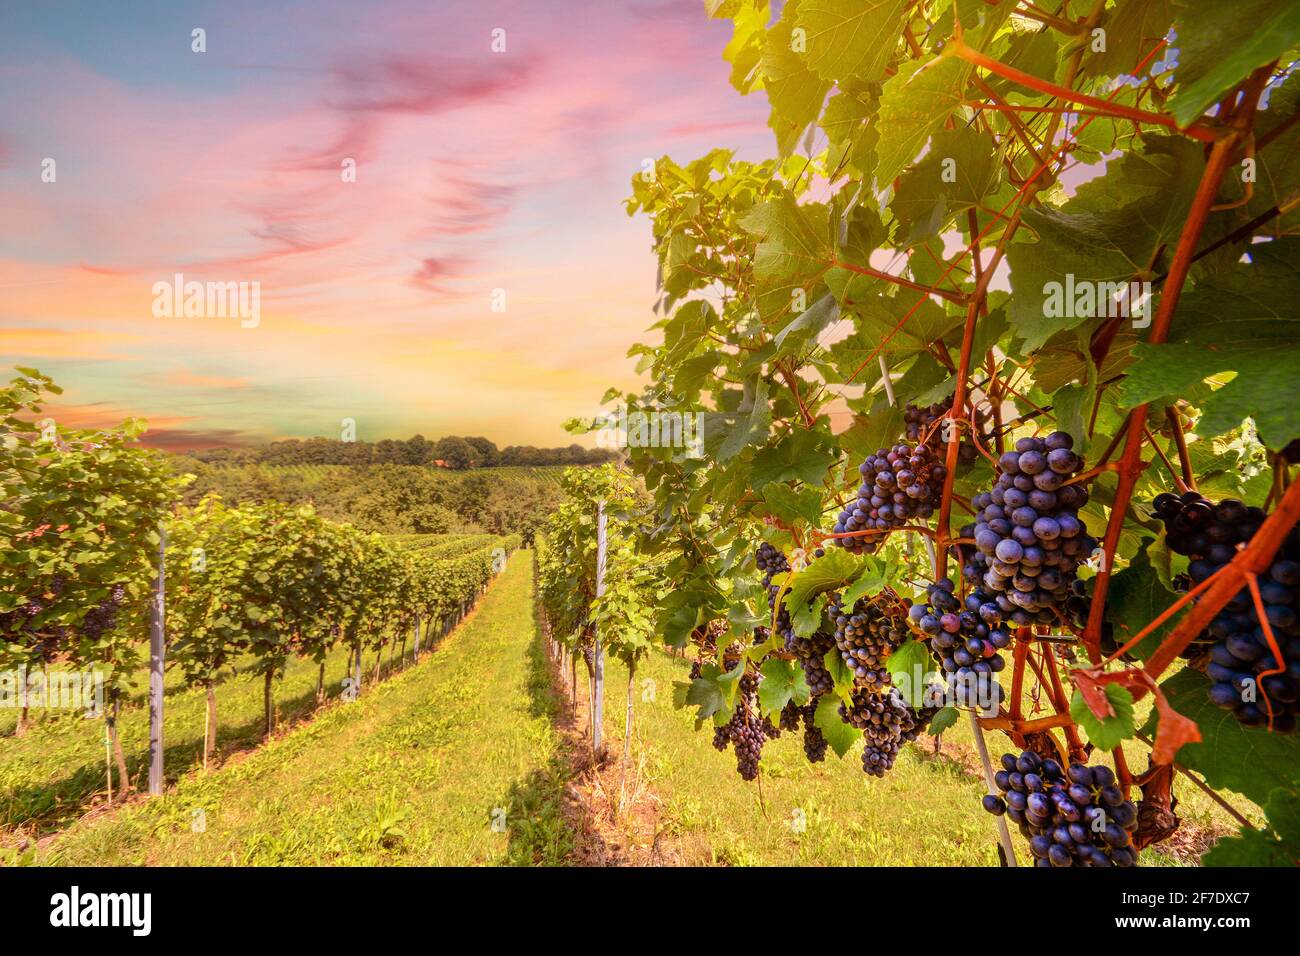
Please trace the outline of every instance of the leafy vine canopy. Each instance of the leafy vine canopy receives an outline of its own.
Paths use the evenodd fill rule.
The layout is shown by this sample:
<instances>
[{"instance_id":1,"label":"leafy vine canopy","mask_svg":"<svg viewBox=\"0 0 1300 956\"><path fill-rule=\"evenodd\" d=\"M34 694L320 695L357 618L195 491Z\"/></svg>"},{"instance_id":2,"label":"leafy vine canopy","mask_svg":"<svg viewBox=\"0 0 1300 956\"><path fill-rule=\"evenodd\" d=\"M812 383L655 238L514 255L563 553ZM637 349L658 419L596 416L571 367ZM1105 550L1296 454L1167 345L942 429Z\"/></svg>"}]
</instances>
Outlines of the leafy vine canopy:
<instances>
[{"instance_id":1,"label":"leafy vine canopy","mask_svg":"<svg viewBox=\"0 0 1300 956\"><path fill-rule=\"evenodd\" d=\"M964 326L976 306L964 400L1009 422L1070 432L1080 455L1096 460L1118 438L1134 405L1176 405L1192 416L1188 451L1204 490L1259 499L1267 489L1266 455L1300 435L1294 306L1298 280L1295 238L1297 79L1288 68L1300 34L1300 13L1292 5L1175 3L1162 0L1051 4L884 0L795 0L774 11L756 0L711 0L706 13L733 22L733 36L724 53L740 93L767 96L777 155L756 164L719 149L684 164L665 156L633 178L627 212L650 217L661 278L656 340L630 349L650 383L642 392L606 399L702 411L705 459L697 462L668 447L631 450L656 499L661 524L653 538L683 549L680 586L663 613L664 630L679 643L698 622L681 608L701 608L704 619L729 613L726 573L738 561L747 523L765 521L801 537L821 527L856 477L844 470L903 434L905 407L950 403L958 386ZM1165 341L1151 342L1149 332L1214 140L1230 124L1246 125L1197 237L1196 253ZM1159 530L1145 504L1172 482L1159 461L1137 478L1113 562L1117 570L1130 566ZM1112 471L1098 475L1081 518L1105 528L1119 477ZM956 477L954 494L968 498L992 483L993 467L982 459ZM1147 560L1168 585L1170 557L1156 546ZM1162 416L1152 425L1166 455L1174 449ZM668 530L690 525L709 533L678 537ZM1124 291L1089 302L1081 290Z\"/></svg>"}]
</instances>

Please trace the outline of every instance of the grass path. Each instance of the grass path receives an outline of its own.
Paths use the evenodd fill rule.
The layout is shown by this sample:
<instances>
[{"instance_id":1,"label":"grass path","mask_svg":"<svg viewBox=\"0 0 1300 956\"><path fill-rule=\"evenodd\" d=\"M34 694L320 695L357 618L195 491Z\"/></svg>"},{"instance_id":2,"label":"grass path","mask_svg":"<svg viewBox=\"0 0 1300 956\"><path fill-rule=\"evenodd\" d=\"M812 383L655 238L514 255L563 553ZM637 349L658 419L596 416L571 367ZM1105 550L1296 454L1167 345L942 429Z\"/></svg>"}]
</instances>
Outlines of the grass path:
<instances>
[{"instance_id":1,"label":"grass path","mask_svg":"<svg viewBox=\"0 0 1300 956\"><path fill-rule=\"evenodd\" d=\"M165 798L137 803L111 814L83 819L53 841L39 862L82 865L233 864L254 865L551 864L565 862L572 840L562 811L565 762L552 723L553 698L533 614L531 553L519 552L484 597L475 613L420 664L364 692L356 702L331 704L312 721L212 773L189 772ZM493 819L504 820L505 833L493 828Z\"/></svg>"}]
</instances>

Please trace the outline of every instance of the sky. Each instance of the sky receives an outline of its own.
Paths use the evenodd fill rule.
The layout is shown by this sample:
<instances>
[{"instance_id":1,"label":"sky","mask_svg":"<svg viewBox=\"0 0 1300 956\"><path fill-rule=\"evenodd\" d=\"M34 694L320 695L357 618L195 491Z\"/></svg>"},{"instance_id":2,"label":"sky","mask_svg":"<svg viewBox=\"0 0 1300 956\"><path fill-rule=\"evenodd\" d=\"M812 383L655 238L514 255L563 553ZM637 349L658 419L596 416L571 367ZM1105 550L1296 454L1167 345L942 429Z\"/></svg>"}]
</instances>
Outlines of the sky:
<instances>
[{"instance_id":1,"label":"sky","mask_svg":"<svg viewBox=\"0 0 1300 956\"><path fill-rule=\"evenodd\" d=\"M621 205L643 160L667 154L684 163L718 145L755 160L774 153L764 97L736 94L721 56L731 24L706 19L702 0L414 0L352 0L77 3L0 0L0 366L35 366L66 389L49 410L61 424L100 428L134 415L150 421L147 443L178 450L320 435L339 437L343 419L354 419L359 440L481 433L503 444L568 445L563 419L596 412L604 390L638 383L626 351L654 321L655 267L648 219L629 218ZM178 273L184 283L241 283L260 295L257 315L187 315L164 300ZM202 29L205 52L195 52L194 29Z\"/></svg>"}]
</instances>

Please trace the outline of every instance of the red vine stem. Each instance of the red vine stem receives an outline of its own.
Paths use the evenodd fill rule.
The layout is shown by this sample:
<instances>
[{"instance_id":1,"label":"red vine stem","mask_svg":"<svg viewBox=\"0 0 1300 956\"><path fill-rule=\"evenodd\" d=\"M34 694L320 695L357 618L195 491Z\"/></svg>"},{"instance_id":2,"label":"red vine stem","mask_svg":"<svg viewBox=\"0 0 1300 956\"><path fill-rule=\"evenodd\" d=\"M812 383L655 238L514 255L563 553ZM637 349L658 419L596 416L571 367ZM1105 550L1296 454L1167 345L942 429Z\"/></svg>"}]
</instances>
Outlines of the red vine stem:
<instances>
[{"instance_id":1,"label":"red vine stem","mask_svg":"<svg viewBox=\"0 0 1300 956\"><path fill-rule=\"evenodd\" d=\"M1010 719L1019 723L1021 716L1021 700L1025 666L1032 644L1025 632L1028 629L1022 629L1017 635L1017 640L1013 654L1013 674L1010 707Z\"/></svg>"},{"instance_id":2,"label":"red vine stem","mask_svg":"<svg viewBox=\"0 0 1300 956\"><path fill-rule=\"evenodd\" d=\"M1236 129L1215 142L1178 242L1149 339L1149 344L1159 344L1165 341L1204 226L1227 169L1240 134ZM1114 558L1137 478L1144 467L1139 458L1148 408L1145 403L1130 411L1125 448L1118 470L1119 479L1103 543L1104 562L1097 575L1084 640L1090 660L1097 662L1100 658L1100 635L1105 602Z\"/></svg>"},{"instance_id":3,"label":"red vine stem","mask_svg":"<svg viewBox=\"0 0 1300 956\"><path fill-rule=\"evenodd\" d=\"M1065 695L1054 652L1050 644L1043 644L1043 652L1057 712L1070 716L1069 700ZM1072 721L1063 727L1069 745L1071 756L1075 759L1082 759L1086 753L1079 735L1077 725Z\"/></svg>"},{"instance_id":4,"label":"red vine stem","mask_svg":"<svg viewBox=\"0 0 1300 956\"><path fill-rule=\"evenodd\" d=\"M1257 685L1264 699L1269 721L1269 730L1273 729L1274 713L1270 697L1262 684L1266 677L1286 671L1286 664L1268 618L1259 588L1256 574L1251 572L1244 573L1264 636L1277 664L1275 668L1259 673Z\"/></svg>"},{"instance_id":5,"label":"red vine stem","mask_svg":"<svg viewBox=\"0 0 1300 956\"><path fill-rule=\"evenodd\" d=\"M1083 94L1004 64L968 46L961 37L957 35L942 54L956 56L1018 84L1056 98L1090 107L1101 115L1130 120L1139 123L1160 125L1205 142L1212 142L1218 139L1214 131L1201 126L1180 127L1172 117L1131 107Z\"/></svg>"},{"instance_id":6,"label":"red vine stem","mask_svg":"<svg viewBox=\"0 0 1300 956\"><path fill-rule=\"evenodd\" d=\"M1196 484L1192 464L1180 416L1175 406L1166 406L1166 415L1173 433L1175 443L1177 450L1184 483L1189 490L1196 491Z\"/></svg>"},{"instance_id":7,"label":"red vine stem","mask_svg":"<svg viewBox=\"0 0 1300 956\"><path fill-rule=\"evenodd\" d=\"M968 421L964 409L967 403L972 356L977 320L981 312L981 303L1006 247L1020 220L1020 213L1018 209L1002 233L989 263L980 275L970 296L964 328L954 397L947 417L954 422ZM951 534L950 521L953 490L958 462L962 428L953 427L949 435L946 459L946 471L941 501L935 562L936 579L943 577L947 566L947 546ZM973 236L969 247L978 258L980 234ZM1047 167L1039 165L1040 172ZM1031 183L1026 183L1026 191Z\"/></svg>"},{"instance_id":8,"label":"red vine stem","mask_svg":"<svg viewBox=\"0 0 1300 956\"><path fill-rule=\"evenodd\" d=\"M915 291L922 292L928 295L935 295L957 304L964 304L967 300L967 296L963 293L931 286L927 286L890 273L867 266L862 266L846 262L837 258L831 258L830 266L842 268L847 271L880 279Z\"/></svg>"},{"instance_id":9,"label":"red vine stem","mask_svg":"<svg viewBox=\"0 0 1300 956\"><path fill-rule=\"evenodd\" d=\"M1247 546L1241 549L1231 563L1213 576L1213 583L1191 610L1145 664L1146 671L1154 679L1160 675L1240 590L1245 584L1245 573L1261 573L1268 568L1278 548L1300 519L1300 481L1291 485L1273 513L1264 521ZM1134 696L1138 699L1146 690L1139 686Z\"/></svg>"},{"instance_id":10,"label":"red vine stem","mask_svg":"<svg viewBox=\"0 0 1300 956\"><path fill-rule=\"evenodd\" d=\"M1045 717L1026 720L1020 720L1008 716L984 717L979 718L980 726L985 729L996 729L1026 735L1072 725L1073 721L1071 715L1067 712L1062 714L1055 714Z\"/></svg>"}]
</instances>

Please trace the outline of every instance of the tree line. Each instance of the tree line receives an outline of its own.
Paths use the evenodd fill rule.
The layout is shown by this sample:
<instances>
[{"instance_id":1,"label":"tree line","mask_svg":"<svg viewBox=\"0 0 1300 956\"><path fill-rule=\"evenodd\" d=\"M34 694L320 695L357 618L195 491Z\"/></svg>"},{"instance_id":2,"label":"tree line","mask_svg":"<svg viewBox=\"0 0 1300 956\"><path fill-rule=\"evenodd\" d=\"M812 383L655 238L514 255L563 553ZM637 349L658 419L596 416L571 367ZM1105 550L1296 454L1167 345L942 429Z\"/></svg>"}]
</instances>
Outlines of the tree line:
<instances>
[{"instance_id":1,"label":"tree line","mask_svg":"<svg viewBox=\"0 0 1300 956\"><path fill-rule=\"evenodd\" d=\"M218 448L190 451L189 456L208 464L340 465L398 464L443 467L455 470L510 466L578 465L600 464L617 456L608 449L587 449L575 443L565 447L540 448L529 445L499 447L489 439L478 436L446 436L435 441L418 434L408 439L384 439L376 442L352 441L320 437L276 441L259 448Z\"/></svg>"}]
</instances>

